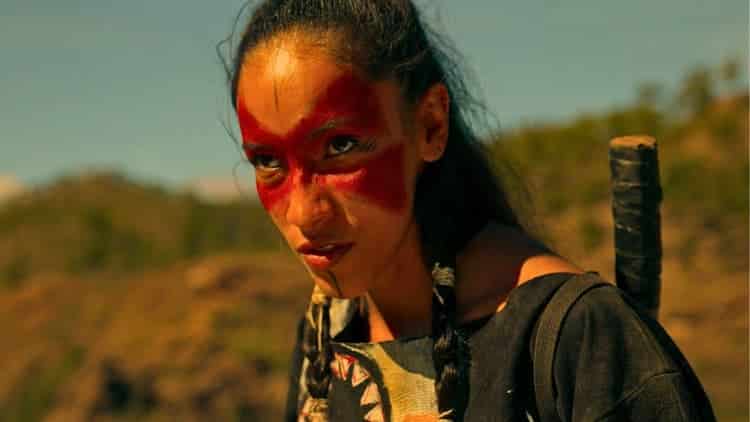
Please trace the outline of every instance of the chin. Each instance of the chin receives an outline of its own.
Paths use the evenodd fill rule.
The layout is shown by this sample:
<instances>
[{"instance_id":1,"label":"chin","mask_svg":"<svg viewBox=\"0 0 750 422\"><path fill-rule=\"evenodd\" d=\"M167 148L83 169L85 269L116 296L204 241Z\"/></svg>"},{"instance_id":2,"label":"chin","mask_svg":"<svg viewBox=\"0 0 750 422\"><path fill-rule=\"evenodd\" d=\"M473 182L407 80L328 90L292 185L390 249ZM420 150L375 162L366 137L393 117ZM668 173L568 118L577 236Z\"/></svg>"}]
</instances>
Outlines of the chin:
<instances>
[{"instance_id":1,"label":"chin","mask_svg":"<svg viewBox=\"0 0 750 422\"><path fill-rule=\"evenodd\" d=\"M365 292L347 283L343 277L339 277L338 274L333 272L318 273L311 271L309 271L316 285L322 290L325 295L333 298L346 299L351 299L363 295Z\"/></svg>"}]
</instances>

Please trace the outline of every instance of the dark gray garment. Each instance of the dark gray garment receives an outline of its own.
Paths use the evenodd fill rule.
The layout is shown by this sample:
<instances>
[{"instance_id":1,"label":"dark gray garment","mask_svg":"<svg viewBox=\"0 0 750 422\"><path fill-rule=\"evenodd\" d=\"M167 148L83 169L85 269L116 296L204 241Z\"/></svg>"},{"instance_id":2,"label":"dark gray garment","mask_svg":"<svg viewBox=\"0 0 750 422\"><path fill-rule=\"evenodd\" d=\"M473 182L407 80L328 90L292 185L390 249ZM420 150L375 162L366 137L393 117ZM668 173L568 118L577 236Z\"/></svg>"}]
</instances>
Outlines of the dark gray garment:
<instances>
[{"instance_id":1,"label":"dark gray garment","mask_svg":"<svg viewBox=\"0 0 750 422\"><path fill-rule=\"evenodd\" d=\"M682 355L669 337L655 321L641 315L620 290L613 286L593 289L576 302L563 324L553 369L558 413L562 421L715 421L708 398ZM500 312L465 326L463 330L471 351L469 400L464 421L519 421L538 420L534 397L531 359L536 320L557 288L573 274L553 273L535 278L513 290L504 309ZM330 396L330 421L378 420L400 422L409 417L436 414L432 361L432 341L428 336L377 343L333 342L336 355L332 364L332 384ZM298 337L291 375L286 420L295 422L307 398L301 378L303 363Z\"/></svg>"}]
</instances>

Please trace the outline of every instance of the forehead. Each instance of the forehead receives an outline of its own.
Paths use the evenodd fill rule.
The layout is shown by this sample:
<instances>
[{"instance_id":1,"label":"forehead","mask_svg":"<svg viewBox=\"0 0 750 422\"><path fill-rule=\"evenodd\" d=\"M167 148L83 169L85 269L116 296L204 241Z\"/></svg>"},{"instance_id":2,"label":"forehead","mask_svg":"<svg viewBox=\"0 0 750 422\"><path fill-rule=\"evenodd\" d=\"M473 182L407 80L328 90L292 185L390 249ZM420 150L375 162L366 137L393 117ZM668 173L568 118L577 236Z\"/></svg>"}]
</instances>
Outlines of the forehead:
<instances>
[{"instance_id":1,"label":"forehead","mask_svg":"<svg viewBox=\"0 0 750 422\"><path fill-rule=\"evenodd\" d=\"M242 108L266 131L279 136L289 133L302 121L315 115L329 114L337 118L344 114L356 114L363 111L363 105L369 103L373 107L367 107L367 112L377 112L382 108L383 102L393 101L394 89L384 82L372 82L361 76L353 68L339 64L320 48L304 48L294 42L278 42L259 46L247 55L241 68L237 87L238 109Z\"/></svg>"}]
</instances>

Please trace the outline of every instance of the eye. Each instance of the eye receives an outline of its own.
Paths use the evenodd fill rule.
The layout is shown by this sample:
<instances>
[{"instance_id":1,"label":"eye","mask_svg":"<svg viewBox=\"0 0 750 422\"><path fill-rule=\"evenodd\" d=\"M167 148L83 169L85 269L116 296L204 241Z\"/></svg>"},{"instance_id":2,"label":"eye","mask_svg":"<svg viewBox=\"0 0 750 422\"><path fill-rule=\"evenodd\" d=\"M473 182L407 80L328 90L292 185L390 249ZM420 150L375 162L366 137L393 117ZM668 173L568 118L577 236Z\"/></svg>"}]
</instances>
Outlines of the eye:
<instances>
[{"instance_id":1,"label":"eye","mask_svg":"<svg viewBox=\"0 0 750 422\"><path fill-rule=\"evenodd\" d=\"M326 157L334 157L339 155L344 154L354 149L359 145L359 141L354 138L347 136L339 136L332 139L328 144L326 152Z\"/></svg>"},{"instance_id":2,"label":"eye","mask_svg":"<svg viewBox=\"0 0 750 422\"><path fill-rule=\"evenodd\" d=\"M249 160L254 167L259 170L269 171L273 171L281 168L281 161L273 155L262 153L257 153L250 156Z\"/></svg>"}]
</instances>

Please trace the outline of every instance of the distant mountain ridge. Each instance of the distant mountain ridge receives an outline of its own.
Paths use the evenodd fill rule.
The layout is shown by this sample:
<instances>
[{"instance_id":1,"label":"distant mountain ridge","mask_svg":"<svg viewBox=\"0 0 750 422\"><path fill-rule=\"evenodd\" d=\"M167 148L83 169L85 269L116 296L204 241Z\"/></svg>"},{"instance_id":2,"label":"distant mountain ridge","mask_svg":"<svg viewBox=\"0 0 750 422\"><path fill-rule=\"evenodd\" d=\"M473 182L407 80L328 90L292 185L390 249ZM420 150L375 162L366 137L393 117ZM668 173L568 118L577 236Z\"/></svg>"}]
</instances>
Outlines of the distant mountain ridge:
<instances>
[{"instance_id":1,"label":"distant mountain ridge","mask_svg":"<svg viewBox=\"0 0 750 422\"><path fill-rule=\"evenodd\" d=\"M101 271L120 273L136 272L150 267L167 265L176 261L218 252L267 250L278 245L275 230L257 202L249 200L221 203L206 202L189 193L173 193L158 186L136 183L120 173L98 172L64 177L47 186L40 187L7 203L0 211L0 281L40 272L63 272L73 274L95 273Z\"/></svg>"}]
</instances>

